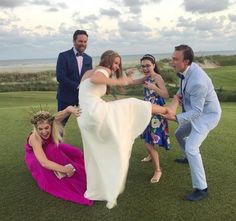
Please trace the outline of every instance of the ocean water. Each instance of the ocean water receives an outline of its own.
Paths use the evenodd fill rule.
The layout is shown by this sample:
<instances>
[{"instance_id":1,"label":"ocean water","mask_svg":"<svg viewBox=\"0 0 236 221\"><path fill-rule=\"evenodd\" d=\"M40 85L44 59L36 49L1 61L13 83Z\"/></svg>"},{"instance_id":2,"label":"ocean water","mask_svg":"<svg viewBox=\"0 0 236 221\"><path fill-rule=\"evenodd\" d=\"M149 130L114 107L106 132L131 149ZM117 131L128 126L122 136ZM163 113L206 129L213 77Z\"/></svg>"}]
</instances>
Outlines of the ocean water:
<instances>
[{"instance_id":1,"label":"ocean water","mask_svg":"<svg viewBox=\"0 0 236 221\"><path fill-rule=\"evenodd\" d=\"M35 72L47 70L55 70L57 58L47 58L39 59L41 58L37 59L33 59L5 60L0 60L0 72ZM122 61L123 67L134 67L139 64L139 61L142 56L143 55L137 54L135 55L122 55ZM203 51L195 52L195 56L219 55L236 55L236 50L231 50L233 51ZM162 54L153 54L157 61L161 59L167 58L171 58L171 53L164 53ZM93 66L95 66L98 64L100 57L94 55L93 60Z\"/></svg>"}]
</instances>

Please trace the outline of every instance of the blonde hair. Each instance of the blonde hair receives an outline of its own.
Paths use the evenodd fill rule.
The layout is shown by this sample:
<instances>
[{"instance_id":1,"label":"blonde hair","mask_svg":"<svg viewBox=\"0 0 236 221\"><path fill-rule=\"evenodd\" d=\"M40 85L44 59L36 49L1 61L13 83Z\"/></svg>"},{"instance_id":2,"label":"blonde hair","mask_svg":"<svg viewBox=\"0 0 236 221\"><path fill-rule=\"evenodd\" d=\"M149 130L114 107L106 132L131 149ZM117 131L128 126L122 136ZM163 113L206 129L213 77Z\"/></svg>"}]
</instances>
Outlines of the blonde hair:
<instances>
[{"instance_id":1,"label":"blonde hair","mask_svg":"<svg viewBox=\"0 0 236 221\"><path fill-rule=\"evenodd\" d=\"M62 137L61 135L63 131L63 127L62 126L59 122L55 121L55 118L50 112L46 111L39 111L34 114L33 115L30 121L33 125L33 134L36 136L43 142L43 141L38 132L37 127L39 123L44 123L45 121L49 124L51 125L51 136L54 142L54 143L58 145L61 141L62 143Z\"/></svg>"},{"instance_id":2,"label":"blonde hair","mask_svg":"<svg viewBox=\"0 0 236 221\"><path fill-rule=\"evenodd\" d=\"M120 55L116 52L112 50L106 50L101 56L99 66L102 66L111 69L114 62L115 58L119 57L120 59L119 69L115 72L115 75L117 79L123 76L122 69L122 60ZM124 93L124 88L121 86L117 86L119 92ZM107 89L106 94L109 94L111 90L111 87L107 85ZM113 92L112 96L116 97Z\"/></svg>"},{"instance_id":3,"label":"blonde hair","mask_svg":"<svg viewBox=\"0 0 236 221\"><path fill-rule=\"evenodd\" d=\"M101 57L100 61L99 66L103 66L108 68L111 69L113 64L116 57L119 57L120 58L120 62L119 69L115 72L116 76L116 78L118 78L122 77L123 73L122 75L122 67L121 56L116 52L112 50L108 50L104 52Z\"/></svg>"}]
</instances>

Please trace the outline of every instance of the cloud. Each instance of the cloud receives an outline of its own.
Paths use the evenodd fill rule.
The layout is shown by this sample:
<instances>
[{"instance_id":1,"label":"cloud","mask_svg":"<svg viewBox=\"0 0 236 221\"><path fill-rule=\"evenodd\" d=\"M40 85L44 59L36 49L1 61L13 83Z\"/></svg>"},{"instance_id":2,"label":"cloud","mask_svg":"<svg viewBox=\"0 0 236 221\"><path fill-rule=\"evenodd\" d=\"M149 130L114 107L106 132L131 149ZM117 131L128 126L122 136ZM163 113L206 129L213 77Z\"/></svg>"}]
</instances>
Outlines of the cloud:
<instances>
[{"instance_id":1,"label":"cloud","mask_svg":"<svg viewBox=\"0 0 236 221\"><path fill-rule=\"evenodd\" d=\"M32 5L47 6L48 6L52 8L52 9L54 8L58 10L57 8L59 8L63 9L67 8L67 6L64 2L52 3L51 1L47 0L33 0L30 2Z\"/></svg>"},{"instance_id":2,"label":"cloud","mask_svg":"<svg viewBox=\"0 0 236 221\"><path fill-rule=\"evenodd\" d=\"M225 19L224 15L222 18L222 16L218 18L215 17L211 18L201 17L195 20L193 20L190 18L179 17L177 25L177 27L181 27L188 28L188 31L192 31L193 29L196 31L210 31L218 29L220 31L223 27L223 23Z\"/></svg>"},{"instance_id":3,"label":"cloud","mask_svg":"<svg viewBox=\"0 0 236 221\"><path fill-rule=\"evenodd\" d=\"M194 23L193 25L193 22L191 18L185 18L182 16L178 18L177 27L191 27L189 28L193 27Z\"/></svg>"},{"instance_id":4,"label":"cloud","mask_svg":"<svg viewBox=\"0 0 236 221\"><path fill-rule=\"evenodd\" d=\"M38 58L49 57L47 58L53 57L53 58L57 57L58 53L61 51L68 49L72 47L72 39L73 33L76 29L76 27L67 27L62 25L57 33L53 32L53 34L50 34L50 30L51 32L53 28L41 26L36 27L40 30L48 30L48 33L45 35L41 35L29 29L20 26L16 26L9 30L3 30L0 26L0 48L5 52L0 54L0 59L4 59L8 58L11 59Z\"/></svg>"},{"instance_id":5,"label":"cloud","mask_svg":"<svg viewBox=\"0 0 236 221\"><path fill-rule=\"evenodd\" d=\"M234 14L229 14L228 17L231 22L236 22L236 15Z\"/></svg>"},{"instance_id":6,"label":"cloud","mask_svg":"<svg viewBox=\"0 0 236 221\"><path fill-rule=\"evenodd\" d=\"M227 9L230 4L229 0L222 0L218 1L214 0L184 0L183 4L185 8L186 11L194 12L203 13L208 13L220 11Z\"/></svg>"},{"instance_id":7,"label":"cloud","mask_svg":"<svg viewBox=\"0 0 236 221\"><path fill-rule=\"evenodd\" d=\"M161 29L159 33L160 33L161 37L160 35L160 38L167 39L175 39L177 37L181 38L181 31L180 31L177 29L172 29L165 27Z\"/></svg>"},{"instance_id":8,"label":"cloud","mask_svg":"<svg viewBox=\"0 0 236 221\"><path fill-rule=\"evenodd\" d=\"M222 24L221 22L216 19L218 18L215 18L207 19L203 17L201 18L197 20L196 19L195 26L194 24L196 30L205 31L209 31L213 30L220 29L222 28Z\"/></svg>"},{"instance_id":9,"label":"cloud","mask_svg":"<svg viewBox=\"0 0 236 221\"><path fill-rule=\"evenodd\" d=\"M126 0L125 2L125 6L129 8L130 13L135 14L140 14L141 12L141 8L142 2L141 4L140 0Z\"/></svg>"},{"instance_id":10,"label":"cloud","mask_svg":"<svg viewBox=\"0 0 236 221\"><path fill-rule=\"evenodd\" d=\"M74 21L74 28L73 32L77 29L81 29L85 30L90 34L94 30L95 33L98 33L100 28L99 27L97 23L99 22L99 16L94 14L92 14L82 17L80 14L80 12L74 12L72 16L72 20Z\"/></svg>"},{"instance_id":11,"label":"cloud","mask_svg":"<svg viewBox=\"0 0 236 221\"><path fill-rule=\"evenodd\" d=\"M97 30L98 28L98 26L96 22L98 21L99 17L99 16L93 14L82 17L81 17L79 13L77 13L77 12L73 14L72 17L75 22L78 28L79 26L81 30L82 29L89 30L87 29L93 30L93 29Z\"/></svg>"},{"instance_id":12,"label":"cloud","mask_svg":"<svg viewBox=\"0 0 236 221\"><path fill-rule=\"evenodd\" d=\"M123 4L127 6L131 6L139 4L138 5L150 4L155 3L159 3L163 0L123 0Z\"/></svg>"},{"instance_id":13,"label":"cloud","mask_svg":"<svg viewBox=\"0 0 236 221\"><path fill-rule=\"evenodd\" d=\"M121 13L119 13L121 12L115 9L111 8L109 9L100 9L100 14L106 16L112 17L116 17L116 18L120 16Z\"/></svg>"},{"instance_id":14,"label":"cloud","mask_svg":"<svg viewBox=\"0 0 236 221\"><path fill-rule=\"evenodd\" d=\"M123 2L122 2L124 6L129 8L130 13L135 14L140 14L142 10L141 9L143 5L148 5L154 3L154 4L157 3L161 2L163 0L123 0ZM117 3L117 1L115 0L113 1Z\"/></svg>"},{"instance_id":15,"label":"cloud","mask_svg":"<svg viewBox=\"0 0 236 221\"><path fill-rule=\"evenodd\" d=\"M84 24L93 22L99 19L99 17L97 16L98 15L92 14L82 17L79 12L75 12L72 16L72 18L77 24L77 22L84 23Z\"/></svg>"},{"instance_id":16,"label":"cloud","mask_svg":"<svg viewBox=\"0 0 236 221\"><path fill-rule=\"evenodd\" d=\"M50 12L57 12L61 9L65 9L68 8L66 4L62 2L54 3L53 3L48 0L32 0L30 3L33 5L44 6L48 7L47 11Z\"/></svg>"},{"instance_id":17,"label":"cloud","mask_svg":"<svg viewBox=\"0 0 236 221\"><path fill-rule=\"evenodd\" d=\"M1 0L0 3L0 7L5 8L12 8L20 6L25 4L26 3L28 2L24 0Z\"/></svg>"},{"instance_id":18,"label":"cloud","mask_svg":"<svg viewBox=\"0 0 236 221\"><path fill-rule=\"evenodd\" d=\"M133 32L139 33L144 31L146 32L151 31L151 29L143 25L136 20L129 20L125 21L120 21L119 23L119 27L121 31L121 33L124 32L132 33Z\"/></svg>"},{"instance_id":19,"label":"cloud","mask_svg":"<svg viewBox=\"0 0 236 221\"><path fill-rule=\"evenodd\" d=\"M9 28L10 26L11 25L15 23L16 22L20 21L20 20L17 16L10 12L6 11L2 14L5 14L1 17L3 18L0 18L0 25L4 26Z\"/></svg>"},{"instance_id":20,"label":"cloud","mask_svg":"<svg viewBox=\"0 0 236 221\"><path fill-rule=\"evenodd\" d=\"M210 7L211 0L207 1L200 7L196 7L196 4L188 4L188 14L181 7L175 5L177 3L173 1L173 5L167 5L163 10L162 6L168 3L164 0L160 7L154 7L162 1L158 0L111 0L104 5L94 8L94 10L84 10L80 7L75 7L74 3L70 5L70 1L66 2L70 8L65 11L60 9L67 6L60 0L30 0L20 1L0 0L0 8L5 4L4 9L0 10L0 49L5 52L0 54L0 59L56 57L59 52L71 48L73 44L72 40L73 34L76 29L83 29L88 31L89 37L87 52L93 56L102 54L105 50L110 49L117 51L121 54L136 54L172 52L174 46L183 43L189 44L195 51L216 50L235 50L236 16L234 15L235 7L230 7L223 12L208 15L204 13L201 7L210 12L214 9L219 7ZM42 22L30 20L32 14L26 12L31 9L41 18L42 15ZM8 7L20 7L23 6L20 10L9 10ZM219 5L222 7L221 1L214 1ZM51 12L57 12L57 16L51 15ZM188 2L193 3L197 1L189 0ZM74 8L79 9L73 14ZM143 10L150 10L150 18L148 12ZM199 0L199 4L204 1ZM178 18L178 14L183 16ZM145 18L141 15L145 14Z\"/></svg>"},{"instance_id":21,"label":"cloud","mask_svg":"<svg viewBox=\"0 0 236 221\"><path fill-rule=\"evenodd\" d=\"M55 7L51 7L46 10L49 12L58 12L59 10L59 9Z\"/></svg>"},{"instance_id":22,"label":"cloud","mask_svg":"<svg viewBox=\"0 0 236 221\"><path fill-rule=\"evenodd\" d=\"M51 1L47 0L1 0L0 3L0 7L5 8L12 8L19 7L25 5L33 5L42 6L51 7L47 10L50 11L58 11L58 8L64 9L68 7L67 6L64 2L52 3Z\"/></svg>"},{"instance_id":23,"label":"cloud","mask_svg":"<svg viewBox=\"0 0 236 221\"><path fill-rule=\"evenodd\" d=\"M31 4L36 5L40 5L49 6L53 5L49 2L51 1L45 0L35 0L31 1Z\"/></svg>"}]
</instances>

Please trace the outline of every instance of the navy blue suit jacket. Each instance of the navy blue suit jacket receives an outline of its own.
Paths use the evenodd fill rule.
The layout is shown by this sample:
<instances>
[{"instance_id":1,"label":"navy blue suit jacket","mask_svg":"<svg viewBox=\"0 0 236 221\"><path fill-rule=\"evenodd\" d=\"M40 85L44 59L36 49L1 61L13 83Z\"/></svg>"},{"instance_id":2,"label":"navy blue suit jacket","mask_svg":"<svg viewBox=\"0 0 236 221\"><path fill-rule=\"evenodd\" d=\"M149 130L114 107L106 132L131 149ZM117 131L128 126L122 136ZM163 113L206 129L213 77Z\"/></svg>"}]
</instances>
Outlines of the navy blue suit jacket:
<instances>
[{"instance_id":1,"label":"navy blue suit jacket","mask_svg":"<svg viewBox=\"0 0 236 221\"><path fill-rule=\"evenodd\" d=\"M59 83L57 92L57 96L58 102L62 102L67 104L70 105L78 104L78 87L80 83L82 77L84 73L88 70L92 69L92 57L88 55L85 53L82 54L83 58L83 64L80 76L79 73L77 61L73 48L70 50L66 51L59 54L57 62L56 71L56 75L58 83Z\"/></svg>"}]
</instances>

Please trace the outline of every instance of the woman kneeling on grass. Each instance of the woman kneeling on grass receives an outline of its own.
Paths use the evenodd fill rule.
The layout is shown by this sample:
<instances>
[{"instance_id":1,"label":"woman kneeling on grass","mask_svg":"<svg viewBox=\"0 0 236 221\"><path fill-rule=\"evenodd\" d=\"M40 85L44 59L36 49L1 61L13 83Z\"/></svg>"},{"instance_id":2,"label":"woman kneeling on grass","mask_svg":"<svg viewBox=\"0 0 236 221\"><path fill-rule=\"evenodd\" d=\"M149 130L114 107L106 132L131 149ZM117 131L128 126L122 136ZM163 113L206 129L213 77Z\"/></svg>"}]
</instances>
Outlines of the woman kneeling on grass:
<instances>
[{"instance_id":1,"label":"woman kneeling on grass","mask_svg":"<svg viewBox=\"0 0 236 221\"><path fill-rule=\"evenodd\" d=\"M40 188L44 191L54 196L62 199L89 206L93 204L93 201L84 197L84 193L86 190L86 176L84 166L84 160L82 152L77 148L70 145L62 143L62 139L60 135L63 131L61 124L62 120L72 113L77 117L80 115L80 111L78 107L70 106L59 112L54 116L46 111L40 111L34 114L31 119L31 123L33 124L33 129L28 138L25 147L25 161L28 168Z\"/></svg>"}]
</instances>

